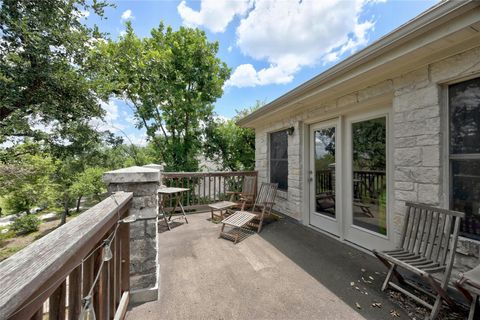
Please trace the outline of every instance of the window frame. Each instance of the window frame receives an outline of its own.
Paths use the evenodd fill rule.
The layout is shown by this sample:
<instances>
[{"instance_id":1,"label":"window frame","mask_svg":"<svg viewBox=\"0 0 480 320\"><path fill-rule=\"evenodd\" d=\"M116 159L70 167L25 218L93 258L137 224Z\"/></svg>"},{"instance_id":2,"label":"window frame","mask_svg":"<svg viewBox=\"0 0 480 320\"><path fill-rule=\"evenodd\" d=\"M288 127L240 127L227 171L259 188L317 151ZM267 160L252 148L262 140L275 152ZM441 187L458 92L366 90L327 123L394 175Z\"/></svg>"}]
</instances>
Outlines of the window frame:
<instances>
[{"instance_id":1,"label":"window frame","mask_svg":"<svg viewBox=\"0 0 480 320\"><path fill-rule=\"evenodd\" d=\"M443 102L444 106L443 108L445 119L442 126L444 134L443 144L444 148L444 163L443 167L444 177L444 190L448 191L444 198L447 201L446 206L447 209L452 209L454 200L453 197L453 162L456 160L480 160L480 153L451 153L451 143L450 139L451 135L450 97L450 86L456 85L465 82L476 79L480 80L480 74L477 74L444 83L443 88L444 93L443 96ZM467 234L460 231L460 236L469 240L480 241L480 237L477 237L473 234Z\"/></svg>"},{"instance_id":2,"label":"window frame","mask_svg":"<svg viewBox=\"0 0 480 320\"><path fill-rule=\"evenodd\" d=\"M273 184L272 177L272 161L285 161L287 170L286 171L286 188L282 188L279 184L278 191L288 192L288 184L289 168L288 170L289 164L289 158L288 147L289 141L288 136L288 128L284 128L279 130L268 132L268 170L269 182ZM282 159L272 159L272 134L281 133L281 132L285 132L287 138L286 153L286 158Z\"/></svg>"}]
</instances>

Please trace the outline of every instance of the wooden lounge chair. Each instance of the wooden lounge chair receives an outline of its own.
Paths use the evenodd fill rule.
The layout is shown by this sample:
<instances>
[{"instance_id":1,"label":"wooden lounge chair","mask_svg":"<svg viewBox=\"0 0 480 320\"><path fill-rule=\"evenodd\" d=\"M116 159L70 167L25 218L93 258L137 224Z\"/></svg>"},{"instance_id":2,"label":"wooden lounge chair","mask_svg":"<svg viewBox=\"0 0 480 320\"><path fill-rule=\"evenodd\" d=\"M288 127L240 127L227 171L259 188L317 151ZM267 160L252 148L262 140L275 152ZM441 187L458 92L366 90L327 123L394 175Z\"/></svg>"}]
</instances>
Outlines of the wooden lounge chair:
<instances>
[{"instance_id":1,"label":"wooden lounge chair","mask_svg":"<svg viewBox=\"0 0 480 320\"><path fill-rule=\"evenodd\" d=\"M263 223L265 217L271 214L275 199L278 186L278 183L262 183L257 197L251 211L237 211L222 221L222 226L220 234L220 237L224 237L237 243L240 236L240 232L233 232L228 233L224 231L226 225L235 228L251 227L255 228L257 232L261 231Z\"/></svg>"},{"instance_id":2,"label":"wooden lounge chair","mask_svg":"<svg viewBox=\"0 0 480 320\"><path fill-rule=\"evenodd\" d=\"M466 272L460 275L460 279L454 284L460 292L462 292L467 299L470 303L470 310L468 320L473 320L478 318L475 318L475 311L477 304L478 298L480 295L480 265L473 269Z\"/></svg>"},{"instance_id":3,"label":"wooden lounge chair","mask_svg":"<svg viewBox=\"0 0 480 320\"><path fill-rule=\"evenodd\" d=\"M242 191L226 191L226 194L231 196L229 201L222 201L214 203L208 205L211 211L211 218L213 222L217 217L223 220L226 215L232 213L231 209L242 210L246 210L244 209L250 207L254 202L256 190L256 176L244 176L242 183Z\"/></svg>"},{"instance_id":4,"label":"wooden lounge chair","mask_svg":"<svg viewBox=\"0 0 480 320\"><path fill-rule=\"evenodd\" d=\"M391 286L431 310L430 319L436 319L443 300L454 306L453 302L447 295L447 290L453 264L460 224L460 220L464 217L464 213L438 208L420 204L406 203L407 209L399 249L381 252L374 250L373 252L389 270L382 287L382 291ZM423 278L431 286L433 293L425 290L405 279L396 271L398 266ZM406 284L432 297L435 301L433 305L422 299L406 289ZM391 281L391 276L395 276L402 286Z\"/></svg>"}]
</instances>

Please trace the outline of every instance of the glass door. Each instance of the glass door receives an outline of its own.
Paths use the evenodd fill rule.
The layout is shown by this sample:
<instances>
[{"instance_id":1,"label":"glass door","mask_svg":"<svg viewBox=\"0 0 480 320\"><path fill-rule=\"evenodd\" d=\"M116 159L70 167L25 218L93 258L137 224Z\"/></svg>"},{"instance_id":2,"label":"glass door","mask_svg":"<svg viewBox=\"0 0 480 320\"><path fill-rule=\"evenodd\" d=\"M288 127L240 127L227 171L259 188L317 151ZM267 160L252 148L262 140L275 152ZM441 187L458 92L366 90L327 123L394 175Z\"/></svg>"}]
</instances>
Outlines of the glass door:
<instances>
[{"instance_id":1,"label":"glass door","mask_svg":"<svg viewBox=\"0 0 480 320\"><path fill-rule=\"evenodd\" d=\"M345 239L353 242L369 249L375 248L382 249L391 247L388 231L388 158L388 119L386 115L370 117L366 119L351 119L346 123L347 131L346 135L348 148L347 155L346 185L348 186L347 205L347 211L345 231Z\"/></svg>"},{"instance_id":2,"label":"glass door","mask_svg":"<svg viewBox=\"0 0 480 320\"><path fill-rule=\"evenodd\" d=\"M340 235L339 226L341 215L339 211L341 207L338 200L339 177L338 170L336 166L340 163L339 158L338 146L339 142L338 121L330 121L310 126L310 169L309 173L310 189L310 224L338 236Z\"/></svg>"}]
</instances>

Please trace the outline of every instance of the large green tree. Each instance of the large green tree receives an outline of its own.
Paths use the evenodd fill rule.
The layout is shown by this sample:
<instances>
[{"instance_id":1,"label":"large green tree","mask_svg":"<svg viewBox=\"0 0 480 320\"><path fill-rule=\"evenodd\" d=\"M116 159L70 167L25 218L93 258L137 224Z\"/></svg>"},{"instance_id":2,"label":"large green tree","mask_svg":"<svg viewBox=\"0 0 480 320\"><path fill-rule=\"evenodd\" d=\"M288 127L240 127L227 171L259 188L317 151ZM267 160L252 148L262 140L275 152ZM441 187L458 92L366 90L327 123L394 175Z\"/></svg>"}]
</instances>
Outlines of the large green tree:
<instances>
[{"instance_id":1,"label":"large green tree","mask_svg":"<svg viewBox=\"0 0 480 320\"><path fill-rule=\"evenodd\" d=\"M253 170L255 166L255 132L253 129L240 127L236 124L238 120L262 106L265 102L257 101L255 106L237 112L237 115L231 119L225 120L218 117L207 126L204 145L205 156L220 165L221 169L234 171L239 170Z\"/></svg>"},{"instance_id":2,"label":"large green tree","mask_svg":"<svg viewBox=\"0 0 480 320\"><path fill-rule=\"evenodd\" d=\"M151 30L151 36L141 39L135 35L131 25L127 22L125 35L117 42L98 43L96 52L93 56L94 61L105 61L100 64L104 67L98 74L99 84L104 85L104 92L126 100L131 105L139 128L145 128L149 138L157 150L157 161L163 161L169 171L194 171L198 169L198 160L205 124L212 121L213 103L223 94L222 87L231 70L216 57L218 50L218 43L208 41L203 31L182 27L176 31L169 27L165 28L163 24Z\"/></svg>"},{"instance_id":3,"label":"large green tree","mask_svg":"<svg viewBox=\"0 0 480 320\"><path fill-rule=\"evenodd\" d=\"M67 0L2 0L1 5L0 21L0 143L11 140L18 141L28 137L56 146L68 144L81 139L87 134L92 135L97 133L89 127L89 121L94 117L101 117L103 113L89 72L99 66L87 62L87 57L92 45L104 36L95 28L86 27L81 16L87 11L102 16L106 5L103 1Z\"/></svg>"}]
</instances>

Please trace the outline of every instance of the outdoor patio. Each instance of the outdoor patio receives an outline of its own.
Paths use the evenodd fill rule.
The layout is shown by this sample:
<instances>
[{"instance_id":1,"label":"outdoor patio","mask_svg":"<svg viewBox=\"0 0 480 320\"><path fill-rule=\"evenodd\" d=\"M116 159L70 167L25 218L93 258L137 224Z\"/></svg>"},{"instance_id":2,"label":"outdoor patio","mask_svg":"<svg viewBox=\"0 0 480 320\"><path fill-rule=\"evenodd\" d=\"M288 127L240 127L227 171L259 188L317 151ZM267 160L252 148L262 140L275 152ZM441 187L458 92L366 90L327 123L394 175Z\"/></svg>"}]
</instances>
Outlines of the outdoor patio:
<instances>
[{"instance_id":1,"label":"outdoor patio","mask_svg":"<svg viewBox=\"0 0 480 320\"><path fill-rule=\"evenodd\" d=\"M392 319L392 310L397 312L401 320L410 318L406 310L389 299L389 294L379 291L385 275L385 268L372 256L285 218L268 224L260 234L251 234L236 245L230 241L218 238L220 225L210 222L210 213L189 214L189 224L178 224L168 232L160 221L159 236L160 289L159 300L132 307L127 314L127 319L365 319ZM371 303L381 303L381 307L374 307Z\"/></svg>"}]
</instances>

